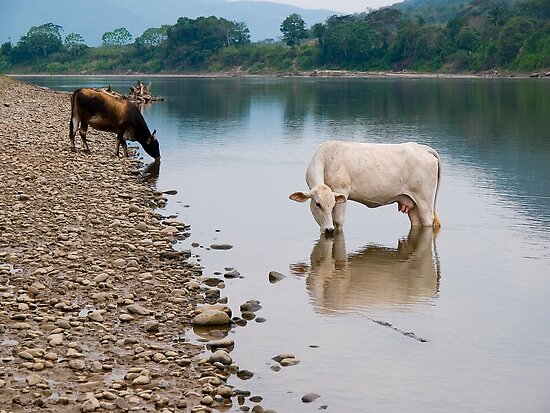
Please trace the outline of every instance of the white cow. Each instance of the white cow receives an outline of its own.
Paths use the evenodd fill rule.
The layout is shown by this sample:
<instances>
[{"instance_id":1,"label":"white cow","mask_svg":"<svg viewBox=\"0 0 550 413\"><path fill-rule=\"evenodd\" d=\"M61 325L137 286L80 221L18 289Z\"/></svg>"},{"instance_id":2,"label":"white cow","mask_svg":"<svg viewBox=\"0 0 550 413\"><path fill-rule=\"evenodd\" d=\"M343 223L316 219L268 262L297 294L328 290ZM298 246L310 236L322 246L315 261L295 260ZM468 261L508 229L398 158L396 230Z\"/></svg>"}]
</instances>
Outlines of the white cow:
<instances>
[{"instance_id":1,"label":"white cow","mask_svg":"<svg viewBox=\"0 0 550 413\"><path fill-rule=\"evenodd\" d=\"M394 203L398 203L398 210L408 215L412 226L440 226L439 218L435 210L435 205L440 179L441 167L439 155L433 148L415 143L393 144L378 144L340 141L326 141L318 147L310 163L306 173L306 180L310 192L293 192L288 198L301 203L311 198L310 207L314 218L320 227L321 233L332 233L334 229L343 227L345 215L345 202L349 199L373 208Z\"/></svg>"}]
</instances>

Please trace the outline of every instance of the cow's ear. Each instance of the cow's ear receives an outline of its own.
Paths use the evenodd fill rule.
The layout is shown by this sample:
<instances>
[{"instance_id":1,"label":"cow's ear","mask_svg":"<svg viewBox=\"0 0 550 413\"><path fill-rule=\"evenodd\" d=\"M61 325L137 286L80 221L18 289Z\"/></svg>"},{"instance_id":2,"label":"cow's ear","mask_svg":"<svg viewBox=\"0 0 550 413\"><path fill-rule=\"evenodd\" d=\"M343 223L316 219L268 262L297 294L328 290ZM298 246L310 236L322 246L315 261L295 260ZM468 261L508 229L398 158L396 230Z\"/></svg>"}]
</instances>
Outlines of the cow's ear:
<instances>
[{"instance_id":1,"label":"cow's ear","mask_svg":"<svg viewBox=\"0 0 550 413\"><path fill-rule=\"evenodd\" d=\"M344 203L348 200L347 199L344 194L333 193L335 197L335 200L337 204L340 203Z\"/></svg>"},{"instance_id":2,"label":"cow's ear","mask_svg":"<svg viewBox=\"0 0 550 413\"><path fill-rule=\"evenodd\" d=\"M306 201L311 197L309 193L301 192L293 192L289 197L289 199L302 203Z\"/></svg>"}]
</instances>

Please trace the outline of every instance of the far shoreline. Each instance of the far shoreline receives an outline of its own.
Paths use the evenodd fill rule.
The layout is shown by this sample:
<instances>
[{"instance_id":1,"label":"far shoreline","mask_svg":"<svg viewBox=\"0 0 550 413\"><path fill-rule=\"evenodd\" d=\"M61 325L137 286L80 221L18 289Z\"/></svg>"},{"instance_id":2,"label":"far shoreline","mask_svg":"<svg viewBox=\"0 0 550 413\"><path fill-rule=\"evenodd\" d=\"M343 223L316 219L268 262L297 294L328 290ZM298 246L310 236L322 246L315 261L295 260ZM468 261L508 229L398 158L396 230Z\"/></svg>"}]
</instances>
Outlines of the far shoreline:
<instances>
[{"instance_id":1,"label":"far shoreline","mask_svg":"<svg viewBox=\"0 0 550 413\"><path fill-rule=\"evenodd\" d=\"M388 78L407 79L529 79L550 79L550 72L546 71L529 73L507 72L488 71L477 73L438 73L402 71L398 72L384 71L368 72L341 70L316 70L308 71L273 73L261 73L253 74L239 71L183 73L143 73L139 72L111 73L66 73L62 74L36 73L6 73L5 76L22 78L37 77L98 77L157 78L163 77L168 78L285 78L340 79L344 78L355 79L367 78L378 79Z\"/></svg>"}]
</instances>

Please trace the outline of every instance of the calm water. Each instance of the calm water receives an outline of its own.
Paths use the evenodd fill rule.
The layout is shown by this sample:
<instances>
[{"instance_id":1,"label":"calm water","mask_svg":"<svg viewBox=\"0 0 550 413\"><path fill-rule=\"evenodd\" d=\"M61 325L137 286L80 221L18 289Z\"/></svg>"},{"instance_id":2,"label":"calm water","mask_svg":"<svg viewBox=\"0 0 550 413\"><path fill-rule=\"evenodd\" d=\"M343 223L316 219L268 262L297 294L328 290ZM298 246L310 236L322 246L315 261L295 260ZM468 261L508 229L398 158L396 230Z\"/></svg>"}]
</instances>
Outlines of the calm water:
<instances>
[{"instance_id":1,"label":"calm water","mask_svg":"<svg viewBox=\"0 0 550 413\"><path fill-rule=\"evenodd\" d=\"M256 373L246 383L232 377L231 384L263 397L262 406L282 412L315 412L325 405L330 412L542 412L550 410L550 102L550 81L533 80L295 79L236 79L142 78L153 81L153 92L167 99L143 109L150 127L157 129L163 157L157 184L159 190L178 189L164 211L191 225L191 237L178 247L191 250L208 276L234 266L244 278L227 281L223 294L236 314L242 302L257 298L263 307L257 314L268 321L233 329L230 333L237 343L232 355L240 367ZM409 232L408 219L393 206L373 209L349 203L344 234L332 239L321 238L307 206L287 200L291 192L306 189L304 173L315 147L327 138L373 142L422 142L437 148L443 160L443 176L437 205L443 226L435 237L432 231ZM109 84L125 94L135 78L98 78L64 77L26 79L60 90ZM301 363L275 372L272 357L284 352L294 353ZM286 274L285 280L272 285L268 280L270 270ZM310 404L302 404L301 397L310 391L322 396ZM235 245L230 251L208 250L213 242Z\"/></svg>"}]
</instances>

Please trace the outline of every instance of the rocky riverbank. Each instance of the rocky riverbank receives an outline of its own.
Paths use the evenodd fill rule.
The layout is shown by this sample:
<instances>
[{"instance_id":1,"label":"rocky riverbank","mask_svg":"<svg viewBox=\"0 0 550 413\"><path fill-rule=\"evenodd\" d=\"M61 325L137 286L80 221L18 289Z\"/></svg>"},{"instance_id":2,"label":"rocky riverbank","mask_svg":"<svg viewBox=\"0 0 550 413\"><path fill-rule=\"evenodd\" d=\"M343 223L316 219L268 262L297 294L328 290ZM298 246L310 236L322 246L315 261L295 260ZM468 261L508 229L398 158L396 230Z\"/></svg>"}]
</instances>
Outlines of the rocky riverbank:
<instances>
[{"instance_id":1,"label":"rocky riverbank","mask_svg":"<svg viewBox=\"0 0 550 413\"><path fill-rule=\"evenodd\" d=\"M25 84L0 76L0 346L0 412L87 412L91 411L182 412L210 411L211 405L230 404L235 391L224 384L228 375L238 370L223 347L233 345L226 339L208 347L214 352L209 358L202 354L205 347L191 344L183 337L191 325L198 304L210 301L200 283L201 269L189 262L189 252L173 250L174 240L190 229L183 223L159 215L153 208L166 199L152 188L143 172L142 163L135 158L121 159L114 158L114 136L89 129L88 140L92 155L70 151L68 137L70 95Z\"/></svg>"}]
</instances>

